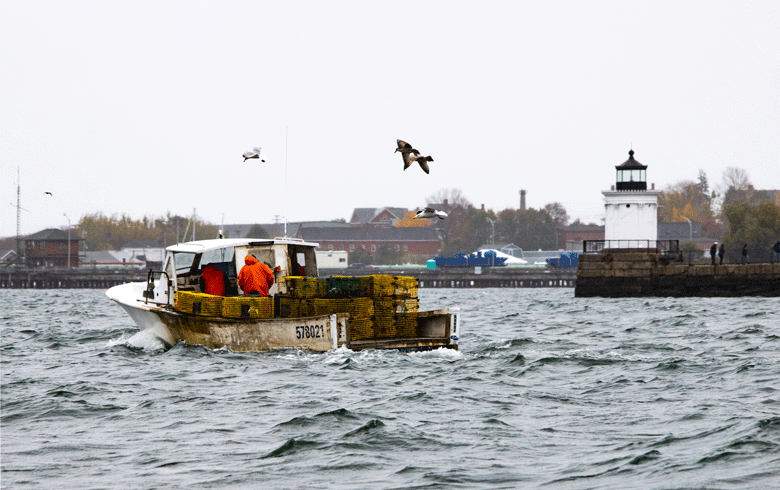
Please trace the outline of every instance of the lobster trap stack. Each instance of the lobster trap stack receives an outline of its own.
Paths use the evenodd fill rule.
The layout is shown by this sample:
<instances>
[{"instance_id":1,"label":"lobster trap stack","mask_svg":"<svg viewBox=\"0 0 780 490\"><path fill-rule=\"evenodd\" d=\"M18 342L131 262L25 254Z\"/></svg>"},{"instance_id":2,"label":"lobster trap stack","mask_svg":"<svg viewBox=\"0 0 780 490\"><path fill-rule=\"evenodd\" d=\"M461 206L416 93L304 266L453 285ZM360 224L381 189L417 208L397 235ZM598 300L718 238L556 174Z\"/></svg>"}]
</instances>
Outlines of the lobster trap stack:
<instances>
[{"instance_id":1,"label":"lobster trap stack","mask_svg":"<svg viewBox=\"0 0 780 490\"><path fill-rule=\"evenodd\" d=\"M176 291L174 307L179 312L203 316L256 319L271 318L302 318L344 313L349 313L349 334L351 340L378 340L394 338L414 338L418 336L418 317L419 307L417 278L406 276L371 275L367 276L334 276L326 278L291 276L279 278L280 292L276 297L238 296L217 296L187 291Z\"/></svg>"},{"instance_id":2,"label":"lobster trap stack","mask_svg":"<svg viewBox=\"0 0 780 490\"><path fill-rule=\"evenodd\" d=\"M349 313L350 335L351 340L377 340L401 337L412 338L417 336L417 319L419 308L419 302L417 298L418 282L415 278L405 276L372 275L368 276L334 276L326 278L284 277L287 293L279 298L279 317L301 317L340 313Z\"/></svg>"},{"instance_id":3,"label":"lobster trap stack","mask_svg":"<svg viewBox=\"0 0 780 490\"><path fill-rule=\"evenodd\" d=\"M228 318L274 318L274 299L269 297L238 296L240 297L225 297L223 301L222 316Z\"/></svg>"},{"instance_id":4,"label":"lobster trap stack","mask_svg":"<svg viewBox=\"0 0 780 490\"><path fill-rule=\"evenodd\" d=\"M174 309L180 312L203 316L220 316L222 313L223 297L201 293L182 291L177 291L174 297Z\"/></svg>"}]
</instances>

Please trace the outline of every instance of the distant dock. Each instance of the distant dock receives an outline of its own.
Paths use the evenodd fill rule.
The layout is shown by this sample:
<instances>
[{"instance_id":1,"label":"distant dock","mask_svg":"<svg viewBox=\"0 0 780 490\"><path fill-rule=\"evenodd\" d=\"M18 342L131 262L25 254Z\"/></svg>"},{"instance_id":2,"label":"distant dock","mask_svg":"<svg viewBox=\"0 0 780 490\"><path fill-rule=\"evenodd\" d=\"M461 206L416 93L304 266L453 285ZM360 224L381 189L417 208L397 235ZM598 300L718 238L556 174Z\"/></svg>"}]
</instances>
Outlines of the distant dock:
<instances>
[{"instance_id":1,"label":"distant dock","mask_svg":"<svg viewBox=\"0 0 780 490\"><path fill-rule=\"evenodd\" d=\"M375 274L401 275L414 277L418 280L420 288L529 288L574 287L576 280L576 268L553 269L520 267L445 267L436 269L420 268L345 269L320 269L320 275L348 275L357 276Z\"/></svg>"},{"instance_id":2,"label":"distant dock","mask_svg":"<svg viewBox=\"0 0 780 490\"><path fill-rule=\"evenodd\" d=\"M453 267L432 269L422 268L404 268L319 269L320 276L340 275L355 276L382 274L416 277L420 288L526 288L575 287L576 279L576 272L574 268L549 269L539 268L511 267ZM146 282L148 271L141 270L81 269L7 269L0 271L0 289L105 289L128 282Z\"/></svg>"},{"instance_id":3,"label":"distant dock","mask_svg":"<svg viewBox=\"0 0 780 490\"><path fill-rule=\"evenodd\" d=\"M101 269L33 268L24 268L0 270L0 289L105 289L128 282L144 282L147 278L147 271L137 269L129 270Z\"/></svg>"}]
</instances>

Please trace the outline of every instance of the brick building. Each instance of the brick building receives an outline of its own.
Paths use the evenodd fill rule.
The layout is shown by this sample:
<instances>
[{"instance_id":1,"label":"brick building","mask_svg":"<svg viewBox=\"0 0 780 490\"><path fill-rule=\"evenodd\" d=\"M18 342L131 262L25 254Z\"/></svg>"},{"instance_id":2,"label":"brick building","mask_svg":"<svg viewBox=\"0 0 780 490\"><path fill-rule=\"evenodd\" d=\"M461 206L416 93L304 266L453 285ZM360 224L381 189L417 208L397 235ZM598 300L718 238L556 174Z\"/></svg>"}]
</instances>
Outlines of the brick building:
<instances>
[{"instance_id":1,"label":"brick building","mask_svg":"<svg viewBox=\"0 0 780 490\"><path fill-rule=\"evenodd\" d=\"M339 227L299 227L297 237L312 242L319 243L319 250L340 250L352 252L361 247L369 253L375 253L383 246L406 255L411 255L429 258L437 255L440 247L440 243L437 232L433 228L427 227L418 228L378 227L369 225L365 226Z\"/></svg>"},{"instance_id":2,"label":"brick building","mask_svg":"<svg viewBox=\"0 0 780 490\"><path fill-rule=\"evenodd\" d=\"M26 237L24 251L25 265L33 267L69 267L73 268L79 266L79 239L74 234L67 231L56 229L46 229Z\"/></svg>"},{"instance_id":3,"label":"brick building","mask_svg":"<svg viewBox=\"0 0 780 490\"><path fill-rule=\"evenodd\" d=\"M605 240L605 226L592 224L577 224L563 227L559 229L558 240L558 245L559 249L571 251L582 251L583 244L583 240Z\"/></svg>"}]
</instances>

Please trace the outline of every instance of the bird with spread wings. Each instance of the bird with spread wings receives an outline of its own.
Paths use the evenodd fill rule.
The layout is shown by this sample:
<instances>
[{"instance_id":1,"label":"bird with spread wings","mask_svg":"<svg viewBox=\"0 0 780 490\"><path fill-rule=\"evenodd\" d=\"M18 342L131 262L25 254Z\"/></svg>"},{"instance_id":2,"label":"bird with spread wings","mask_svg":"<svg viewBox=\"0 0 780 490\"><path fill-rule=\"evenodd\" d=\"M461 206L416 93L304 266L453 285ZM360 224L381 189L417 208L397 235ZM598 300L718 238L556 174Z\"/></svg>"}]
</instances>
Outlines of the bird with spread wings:
<instances>
[{"instance_id":1,"label":"bird with spread wings","mask_svg":"<svg viewBox=\"0 0 780 490\"><path fill-rule=\"evenodd\" d=\"M417 162L426 174L429 174L429 167L427 162L431 162L435 160L430 156L421 156L419 151L414 148L408 143L399 139L397 141L397 147L395 151L402 153L402 157L404 164L404 171L415 162Z\"/></svg>"}]
</instances>

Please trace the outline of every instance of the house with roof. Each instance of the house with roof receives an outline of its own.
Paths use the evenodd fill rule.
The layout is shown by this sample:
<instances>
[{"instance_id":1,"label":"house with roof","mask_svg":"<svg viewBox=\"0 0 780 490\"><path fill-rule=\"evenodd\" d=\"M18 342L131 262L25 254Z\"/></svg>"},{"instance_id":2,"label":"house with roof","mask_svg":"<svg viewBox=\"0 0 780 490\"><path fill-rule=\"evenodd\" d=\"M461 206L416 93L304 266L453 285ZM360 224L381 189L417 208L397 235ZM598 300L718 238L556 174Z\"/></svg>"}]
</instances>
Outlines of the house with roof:
<instances>
[{"instance_id":1,"label":"house with roof","mask_svg":"<svg viewBox=\"0 0 780 490\"><path fill-rule=\"evenodd\" d=\"M147 239L133 240L123 245L121 251L117 252L113 252L115 256L126 261L140 261L150 268L155 269L161 269L166 252L164 247L158 241Z\"/></svg>"},{"instance_id":2,"label":"house with roof","mask_svg":"<svg viewBox=\"0 0 780 490\"><path fill-rule=\"evenodd\" d=\"M0 268L11 264L16 260L17 255L15 250L0 250Z\"/></svg>"},{"instance_id":3,"label":"house with roof","mask_svg":"<svg viewBox=\"0 0 780 490\"><path fill-rule=\"evenodd\" d=\"M427 258L436 256L440 248L440 242L436 230L430 227L384 227L367 224L363 226L339 227L328 227L306 226L299 228L297 237L310 242L315 242L319 244L319 250L331 250L352 252L360 248L372 254L377 252L383 246L402 254Z\"/></svg>"},{"instance_id":4,"label":"house with roof","mask_svg":"<svg viewBox=\"0 0 780 490\"><path fill-rule=\"evenodd\" d=\"M267 237L280 237L285 235L285 223L280 222L278 223L254 224L237 224L225 225L223 232L224 238L243 238L247 237L253 227L260 226L265 232ZM307 221L303 222L290 222L286 224L287 236L293 237L298 235L298 231L301 226L343 227L348 227L351 225L342 221ZM261 237L252 237L255 238L263 238Z\"/></svg>"},{"instance_id":5,"label":"house with roof","mask_svg":"<svg viewBox=\"0 0 780 490\"><path fill-rule=\"evenodd\" d=\"M81 268L88 267L99 269L146 269L147 263L134 255L119 251L86 251L81 262Z\"/></svg>"},{"instance_id":6,"label":"house with roof","mask_svg":"<svg viewBox=\"0 0 780 490\"><path fill-rule=\"evenodd\" d=\"M393 226L407 214L409 210L405 208L395 207L384 207L380 208L355 208L349 222L350 225L368 225L380 227L389 227Z\"/></svg>"},{"instance_id":7,"label":"house with roof","mask_svg":"<svg viewBox=\"0 0 780 490\"><path fill-rule=\"evenodd\" d=\"M24 240L24 251L25 265L32 267L78 267L80 259L79 254L80 239L73 233L58 229L46 229L28 236Z\"/></svg>"}]
</instances>

